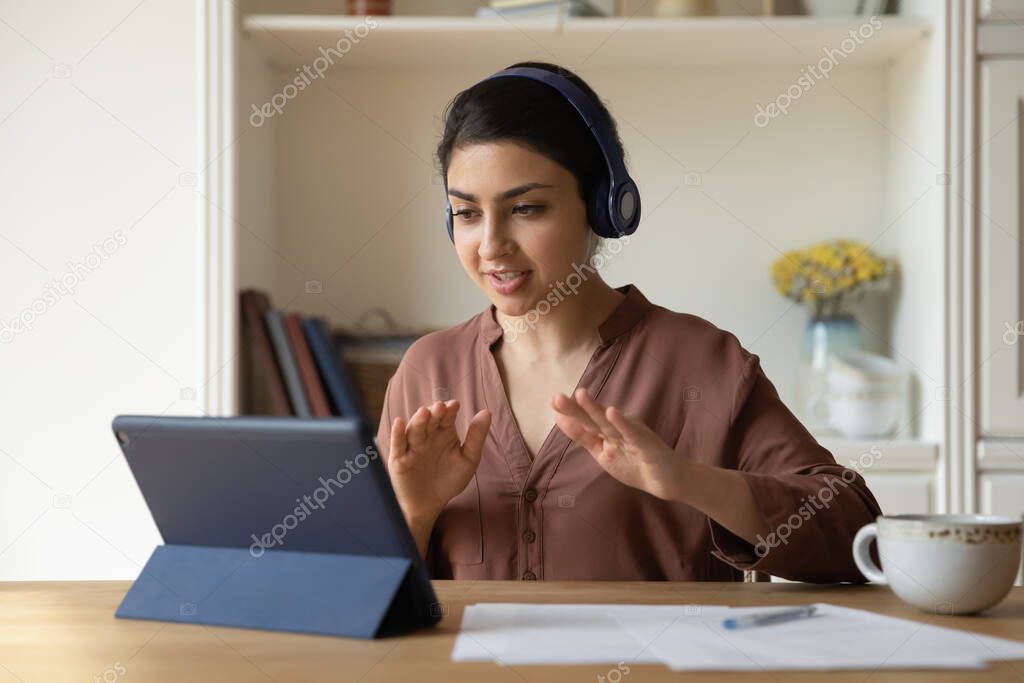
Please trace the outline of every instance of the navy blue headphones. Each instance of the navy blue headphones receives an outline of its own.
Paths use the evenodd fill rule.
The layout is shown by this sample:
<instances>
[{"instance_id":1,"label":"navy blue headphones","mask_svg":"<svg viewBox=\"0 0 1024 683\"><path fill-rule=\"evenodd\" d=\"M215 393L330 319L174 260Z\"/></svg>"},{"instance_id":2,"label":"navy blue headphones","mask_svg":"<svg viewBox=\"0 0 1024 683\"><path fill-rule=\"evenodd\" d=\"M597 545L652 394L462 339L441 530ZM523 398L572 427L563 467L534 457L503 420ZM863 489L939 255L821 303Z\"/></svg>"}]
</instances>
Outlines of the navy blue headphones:
<instances>
[{"instance_id":1,"label":"navy blue headphones","mask_svg":"<svg viewBox=\"0 0 1024 683\"><path fill-rule=\"evenodd\" d=\"M496 78L515 77L527 78L547 84L556 90L575 108L594 136L607 164L608 177L600 180L588 207L588 217L594 232L604 238L616 238L634 233L639 223L641 205L637 186L626 171L625 164L603 112L597 107L592 99L569 79L545 69L530 67L513 67L499 72L481 81L485 82ZM451 205L447 198L447 183L444 177L447 233L453 242L453 214Z\"/></svg>"}]
</instances>

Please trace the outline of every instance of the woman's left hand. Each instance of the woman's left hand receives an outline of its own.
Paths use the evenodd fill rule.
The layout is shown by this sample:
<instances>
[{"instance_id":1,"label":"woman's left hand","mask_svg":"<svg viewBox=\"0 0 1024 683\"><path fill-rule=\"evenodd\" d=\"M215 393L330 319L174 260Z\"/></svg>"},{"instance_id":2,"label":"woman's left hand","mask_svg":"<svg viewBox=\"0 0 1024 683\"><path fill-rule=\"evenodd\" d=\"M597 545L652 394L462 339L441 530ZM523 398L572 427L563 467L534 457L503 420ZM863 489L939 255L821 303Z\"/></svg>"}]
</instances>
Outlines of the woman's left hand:
<instances>
[{"instance_id":1,"label":"woman's left hand","mask_svg":"<svg viewBox=\"0 0 1024 683\"><path fill-rule=\"evenodd\" d=\"M619 481L666 500L681 500L680 491L688 461L673 450L638 417L626 415L614 407L605 407L590 396L586 389L580 388L571 398L559 392L552 397L551 405L556 411L555 422L566 435L586 448L602 468Z\"/></svg>"}]
</instances>

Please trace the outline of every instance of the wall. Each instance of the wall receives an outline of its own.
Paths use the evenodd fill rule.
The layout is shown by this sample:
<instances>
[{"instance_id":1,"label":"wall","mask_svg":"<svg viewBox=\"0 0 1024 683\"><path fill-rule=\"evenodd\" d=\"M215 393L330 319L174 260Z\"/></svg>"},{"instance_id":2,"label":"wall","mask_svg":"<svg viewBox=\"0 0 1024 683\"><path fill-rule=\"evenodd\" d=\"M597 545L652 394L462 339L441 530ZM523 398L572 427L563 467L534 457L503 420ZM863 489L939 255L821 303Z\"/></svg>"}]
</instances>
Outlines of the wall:
<instances>
[{"instance_id":1,"label":"wall","mask_svg":"<svg viewBox=\"0 0 1024 683\"><path fill-rule=\"evenodd\" d=\"M192 2L104 0L86 9L65 1L56 8L27 3L0 7L0 205L4 210L0 233L0 378L0 579L133 578L159 537L109 431L110 420L118 413L195 414L198 378L197 243L197 175L210 160L197 160L195 18ZM905 190L886 190L903 162L883 163L891 154L888 127L913 142L919 134L937 146L931 82L921 101L910 88L920 71L940 62L931 54L886 76L885 69L844 66L798 101L789 115L760 130L751 126L753 104L774 98L795 79L795 68L763 69L725 76L707 71L582 73L613 106L645 201L644 229L606 272L613 285L634 281L658 304L708 317L758 354L785 396L790 392L804 315L769 288L768 267L781 250L833 234L872 239L897 216ZM481 310L487 301L468 284L443 233L441 190L430 162L443 104L458 90L501 64L448 72L346 71L332 75L333 89L305 91L275 125L248 131L238 143L241 173L261 176L259 202L243 203L239 218L240 280L272 287L276 302L350 325L369 305L383 304L407 325L451 325ZM921 278L905 304L929 301L929 288L941 282L930 208L879 245L915 261ZM896 331L896 346L929 369L941 357L940 320L926 313ZM252 101L276 91L288 73L259 75ZM23 315L34 321L24 333L8 329ZM325 283L322 295L304 291L311 278ZM686 173L698 173L700 185L686 185ZM57 291L53 282L62 278L74 289ZM915 166L914 179L931 173Z\"/></svg>"},{"instance_id":2,"label":"wall","mask_svg":"<svg viewBox=\"0 0 1024 683\"><path fill-rule=\"evenodd\" d=\"M194 3L167 0L79 2L5 3L0 8L0 201L4 213L0 229L0 326L22 316L35 320L26 331L5 333L0 348L0 579L133 578L160 538L110 431L110 420L118 413L189 414L196 412L197 278L197 129Z\"/></svg>"},{"instance_id":3,"label":"wall","mask_svg":"<svg viewBox=\"0 0 1024 683\"><path fill-rule=\"evenodd\" d=\"M604 271L612 285L635 282L654 303L699 315L735 333L748 348L761 356L766 370L785 397L792 395L806 312L773 291L768 270L780 252L833 236L873 240L886 226L884 146L887 89L886 68L839 65L828 83L820 83L795 102L789 114L760 129L752 124L755 104L771 101L800 75L796 67L760 68L726 72L710 70L580 70L613 109L644 201L643 226ZM498 64L455 70L341 68L290 101L275 125L247 131L241 144L266 152L268 139L274 139L272 162L278 170L265 192L276 197L278 232L274 252L245 233L241 239L270 259L276 274L274 301L280 306L325 316L338 325L351 326L370 306L383 305L402 323L413 327L453 325L484 309L489 301L466 277L443 231L443 193L431 159L441 128L440 115L448 99ZM240 263L243 280L266 279L266 258L259 265ZM323 293L307 293L306 282L322 281ZM277 77L283 84L291 71L281 70ZM887 329L882 319L872 329Z\"/></svg>"}]
</instances>

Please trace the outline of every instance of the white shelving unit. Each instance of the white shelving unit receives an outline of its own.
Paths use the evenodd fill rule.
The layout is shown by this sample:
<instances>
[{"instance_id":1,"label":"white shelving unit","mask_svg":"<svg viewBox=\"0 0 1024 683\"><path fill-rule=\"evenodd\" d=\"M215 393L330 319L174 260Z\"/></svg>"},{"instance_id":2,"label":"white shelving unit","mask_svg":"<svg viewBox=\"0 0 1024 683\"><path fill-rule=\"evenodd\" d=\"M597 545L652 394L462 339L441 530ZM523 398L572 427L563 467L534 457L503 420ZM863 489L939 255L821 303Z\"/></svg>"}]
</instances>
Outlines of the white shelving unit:
<instances>
[{"instance_id":1,"label":"white shelving unit","mask_svg":"<svg viewBox=\"0 0 1024 683\"><path fill-rule=\"evenodd\" d=\"M550 53L544 58L567 66L585 61L590 68L729 66L758 64L799 65L819 57L822 46L835 46L869 20L861 17L837 18L781 17L607 18L572 17L559 21L428 17L374 17L370 35L339 62L349 67L419 65L463 65L486 61L509 62L536 57L539 50ZM242 23L245 34L276 66L298 66L310 63L320 55L319 48L335 43L340 36L367 22L362 17L299 15L250 15ZM843 60L860 65L886 65L932 30L932 22L925 17L883 17L884 26Z\"/></svg>"},{"instance_id":2,"label":"white shelving unit","mask_svg":"<svg viewBox=\"0 0 1024 683\"><path fill-rule=\"evenodd\" d=\"M806 315L772 291L767 269L780 252L839 235L864 241L900 262L900 281L888 302L863 311L865 346L900 359L913 377L908 419L894 439L881 439L883 456L867 477L891 506L938 511L958 509L959 466L950 467L948 388L947 230L950 174L947 105L945 1L906 0L902 16L883 16L870 36L839 57L831 73L793 100L789 112L760 127L754 124L755 107L776 100L814 64L871 21L866 17L571 18L553 22L512 22L463 16L375 17L368 32L307 86L286 96L287 86L364 19L337 15L301 14L289 3L263 0L251 15L225 2L208 37L208 93L228 93L231 116L206 122L210 148L220 149L205 190L222 210L206 215L207 308L206 365L224 369L206 389L207 404L224 413L237 407L235 297L239 288L254 286L270 291L274 304L349 325L368 307L382 305L410 327L444 327L463 321L488 305L468 282L443 233L441 181L432 162L446 104L460 89L513 62L530 59L555 62L575 70L601 93L616 119L645 203L643 224L631 245L604 273L613 285L635 282L657 304L699 315L732 332L758 356L785 400L791 396ZM822 437L844 464L872 448L872 443ZM268 118L254 114L276 98L283 105Z\"/></svg>"}]
</instances>

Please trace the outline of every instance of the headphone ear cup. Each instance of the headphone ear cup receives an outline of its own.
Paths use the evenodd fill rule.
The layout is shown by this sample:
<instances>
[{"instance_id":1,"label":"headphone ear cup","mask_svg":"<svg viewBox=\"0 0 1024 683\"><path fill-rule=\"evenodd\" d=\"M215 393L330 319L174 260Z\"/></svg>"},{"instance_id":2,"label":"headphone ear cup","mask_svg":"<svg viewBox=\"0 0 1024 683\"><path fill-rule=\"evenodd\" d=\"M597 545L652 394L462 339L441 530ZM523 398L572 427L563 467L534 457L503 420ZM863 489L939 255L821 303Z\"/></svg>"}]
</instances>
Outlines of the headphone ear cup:
<instances>
[{"instance_id":1,"label":"headphone ear cup","mask_svg":"<svg viewBox=\"0 0 1024 683\"><path fill-rule=\"evenodd\" d=\"M608 212L609 192L608 181L602 177L597 183L588 207L588 216L592 231L603 237L613 237L615 232Z\"/></svg>"},{"instance_id":2,"label":"headphone ear cup","mask_svg":"<svg viewBox=\"0 0 1024 683\"><path fill-rule=\"evenodd\" d=\"M631 234L636 231L639 223L641 211L641 202L638 189L632 179L628 180L613 191L615 193L611 210L614 215L615 223L613 229L618 237Z\"/></svg>"}]
</instances>

